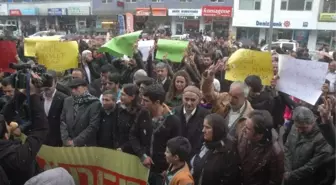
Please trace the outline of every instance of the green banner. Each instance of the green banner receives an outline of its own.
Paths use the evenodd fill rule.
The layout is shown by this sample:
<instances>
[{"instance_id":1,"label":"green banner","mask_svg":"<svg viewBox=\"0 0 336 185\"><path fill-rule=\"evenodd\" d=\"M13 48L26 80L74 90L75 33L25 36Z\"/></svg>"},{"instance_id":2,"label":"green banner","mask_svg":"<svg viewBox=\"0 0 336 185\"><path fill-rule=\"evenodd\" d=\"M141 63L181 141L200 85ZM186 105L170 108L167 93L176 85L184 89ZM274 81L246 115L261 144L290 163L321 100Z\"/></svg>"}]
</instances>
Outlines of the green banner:
<instances>
[{"instance_id":1,"label":"green banner","mask_svg":"<svg viewBox=\"0 0 336 185\"><path fill-rule=\"evenodd\" d=\"M184 53L187 47L188 47L189 41L171 40L163 39L159 39L157 43L157 49L156 58L159 59L163 59L163 58L167 53L167 59L171 60L173 62L178 62L179 64L183 58Z\"/></svg>"},{"instance_id":2,"label":"green banner","mask_svg":"<svg viewBox=\"0 0 336 185\"><path fill-rule=\"evenodd\" d=\"M336 22L336 13L320 13L320 16L319 21L322 22Z\"/></svg>"},{"instance_id":3,"label":"green banner","mask_svg":"<svg viewBox=\"0 0 336 185\"><path fill-rule=\"evenodd\" d=\"M124 55L131 57L133 56L133 47L134 43L138 40L142 30L141 30L139 31L138 31L122 35L115 37L98 49L98 51L103 52L107 52L116 57L121 57Z\"/></svg>"}]
</instances>

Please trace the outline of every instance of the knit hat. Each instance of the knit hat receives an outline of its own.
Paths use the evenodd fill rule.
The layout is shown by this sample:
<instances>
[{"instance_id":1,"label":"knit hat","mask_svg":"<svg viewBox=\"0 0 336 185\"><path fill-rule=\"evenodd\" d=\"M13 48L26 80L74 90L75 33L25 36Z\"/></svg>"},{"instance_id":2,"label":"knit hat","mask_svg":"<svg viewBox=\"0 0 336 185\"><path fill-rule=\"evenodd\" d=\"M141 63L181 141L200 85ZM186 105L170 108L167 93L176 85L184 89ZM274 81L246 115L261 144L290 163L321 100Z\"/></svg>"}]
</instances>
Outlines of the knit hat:
<instances>
[{"instance_id":1,"label":"knit hat","mask_svg":"<svg viewBox=\"0 0 336 185\"><path fill-rule=\"evenodd\" d=\"M192 85L188 86L184 89L183 93L190 92L194 93L199 97L201 98L202 97L202 93L201 93L200 89L195 86L190 86Z\"/></svg>"}]
</instances>

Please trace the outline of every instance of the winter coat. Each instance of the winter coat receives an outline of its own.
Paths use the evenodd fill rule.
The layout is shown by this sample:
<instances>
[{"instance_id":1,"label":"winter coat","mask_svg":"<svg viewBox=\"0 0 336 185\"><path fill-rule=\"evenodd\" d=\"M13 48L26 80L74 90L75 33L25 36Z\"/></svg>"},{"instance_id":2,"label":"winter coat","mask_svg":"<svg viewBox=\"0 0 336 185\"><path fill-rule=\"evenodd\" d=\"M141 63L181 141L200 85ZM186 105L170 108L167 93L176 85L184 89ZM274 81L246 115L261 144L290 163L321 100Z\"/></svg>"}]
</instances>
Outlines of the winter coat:
<instances>
[{"instance_id":1,"label":"winter coat","mask_svg":"<svg viewBox=\"0 0 336 185\"><path fill-rule=\"evenodd\" d=\"M301 184L310 185L314 185L314 175L316 172L316 170L322 162L332 154L332 150L323 136L316 125L315 125L310 133L305 135L298 133L296 128L292 127L290 134L288 136L285 146L285 172L289 172L289 177L285 181L285 185L292 185Z\"/></svg>"}]
</instances>

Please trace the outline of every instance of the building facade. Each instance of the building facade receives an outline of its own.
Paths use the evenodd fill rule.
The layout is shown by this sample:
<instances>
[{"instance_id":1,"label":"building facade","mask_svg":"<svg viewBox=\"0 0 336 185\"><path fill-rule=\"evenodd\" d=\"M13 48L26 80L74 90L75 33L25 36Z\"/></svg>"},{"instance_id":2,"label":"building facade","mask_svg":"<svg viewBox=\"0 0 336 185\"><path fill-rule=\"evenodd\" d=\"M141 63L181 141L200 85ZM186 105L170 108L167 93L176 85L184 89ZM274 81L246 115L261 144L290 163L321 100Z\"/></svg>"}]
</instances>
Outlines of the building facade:
<instances>
[{"instance_id":1,"label":"building facade","mask_svg":"<svg viewBox=\"0 0 336 185\"><path fill-rule=\"evenodd\" d=\"M74 2L68 1L27 1L22 2L14 1L16 2L9 1L9 2L0 4L0 20L2 24L9 24L16 25L21 33L25 35L29 35L34 33L40 31L51 29L62 31L69 33L73 33L82 31L87 29L90 25L92 17L91 16L91 1L72 1Z\"/></svg>"},{"instance_id":2,"label":"building facade","mask_svg":"<svg viewBox=\"0 0 336 185\"><path fill-rule=\"evenodd\" d=\"M118 20L118 14L124 15L126 13L131 13L134 17L133 25L135 30L143 28L145 23L148 21L148 17L151 13L151 21L154 21L159 27L168 28L171 30L172 35L188 33L190 32L212 30L221 35L225 36L229 35L231 27L230 26L232 22L232 9L234 0L126 0L122 1L110 0L92 0L92 13L98 16L97 18L96 25L97 29L110 29L114 26L121 26L117 24Z\"/></svg>"},{"instance_id":3,"label":"building facade","mask_svg":"<svg viewBox=\"0 0 336 185\"><path fill-rule=\"evenodd\" d=\"M311 50L316 50L323 45L329 45L331 49L336 49L336 0L275 0L274 19L273 25L274 29L273 34L273 40L284 39L295 40L299 42L301 46L306 46ZM270 0L236 0L234 6L234 13L232 25L233 27L233 32L238 40L243 39L250 39L259 44L262 40L267 40L268 34L268 28L270 24L271 7L272 1Z\"/></svg>"}]
</instances>

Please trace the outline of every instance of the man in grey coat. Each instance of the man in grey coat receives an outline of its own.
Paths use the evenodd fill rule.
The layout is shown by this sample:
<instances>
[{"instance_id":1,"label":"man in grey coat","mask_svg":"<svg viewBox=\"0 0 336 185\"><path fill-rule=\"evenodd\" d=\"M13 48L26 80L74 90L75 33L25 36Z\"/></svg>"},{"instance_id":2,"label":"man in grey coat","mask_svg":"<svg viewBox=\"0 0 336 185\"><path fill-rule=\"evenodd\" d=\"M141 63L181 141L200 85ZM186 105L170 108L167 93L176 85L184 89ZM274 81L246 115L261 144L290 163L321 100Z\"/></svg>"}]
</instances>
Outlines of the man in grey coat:
<instances>
[{"instance_id":1,"label":"man in grey coat","mask_svg":"<svg viewBox=\"0 0 336 185\"><path fill-rule=\"evenodd\" d=\"M64 146L96 146L96 133L99 128L100 118L100 111L101 105L98 99L89 93L87 87L88 85L86 81L81 79L73 79L69 85L72 91L72 96L65 99L64 102L61 118L61 136Z\"/></svg>"}]
</instances>

